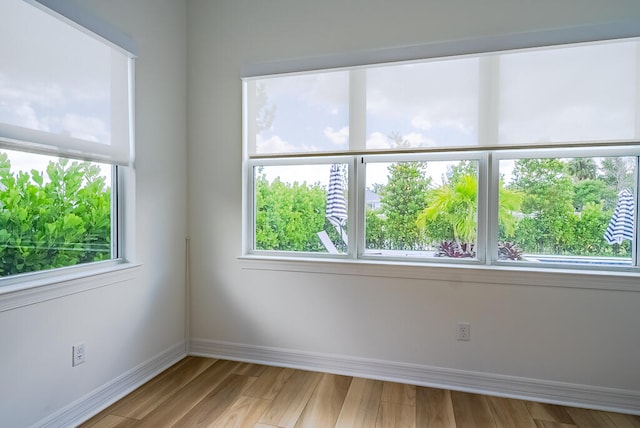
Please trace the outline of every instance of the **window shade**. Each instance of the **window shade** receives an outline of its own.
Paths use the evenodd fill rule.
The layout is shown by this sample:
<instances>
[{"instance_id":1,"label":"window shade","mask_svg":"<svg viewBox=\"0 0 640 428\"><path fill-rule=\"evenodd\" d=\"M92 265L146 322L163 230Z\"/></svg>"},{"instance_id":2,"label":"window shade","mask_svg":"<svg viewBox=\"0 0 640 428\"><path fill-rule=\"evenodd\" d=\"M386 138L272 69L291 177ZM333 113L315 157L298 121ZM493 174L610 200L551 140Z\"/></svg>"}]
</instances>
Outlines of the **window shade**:
<instances>
[{"instance_id":1,"label":"window shade","mask_svg":"<svg viewBox=\"0 0 640 428\"><path fill-rule=\"evenodd\" d=\"M640 139L639 86L640 39L635 38L450 57L343 69L249 78L245 78L247 152L250 157L444 150L529 147L538 146L627 143Z\"/></svg>"},{"instance_id":2,"label":"window shade","mask_svg":"<svg viewBox=\"0 0 640 428\"><path fill-rule=\"evenodd\" d=\"M21 0L6 0L0 3L0 15L8 17L0 28L0 56L2 60L0 67L0 144L11 148L123 165L130 164L131 127L130 116L131 59L128 54L36 7Z\"/></svg>"}]
</instances>

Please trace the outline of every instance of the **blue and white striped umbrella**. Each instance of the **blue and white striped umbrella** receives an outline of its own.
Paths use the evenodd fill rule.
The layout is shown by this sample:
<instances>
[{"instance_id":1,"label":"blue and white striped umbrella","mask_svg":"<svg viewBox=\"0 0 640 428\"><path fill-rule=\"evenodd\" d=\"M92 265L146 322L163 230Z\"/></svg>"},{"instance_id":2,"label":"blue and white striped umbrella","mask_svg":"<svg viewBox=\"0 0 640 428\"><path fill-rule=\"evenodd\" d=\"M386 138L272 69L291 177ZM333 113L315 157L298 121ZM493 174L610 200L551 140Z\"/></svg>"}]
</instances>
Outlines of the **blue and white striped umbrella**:
<instances>
[{"instance_id":1,"label":"blue and white striped umbrella","mask_svg":"<svg viewBox=\"0 0 640 428\"><path fill-rule=\"evenodd\" d=\"M336 228L342 228L346 225L347 219L347 204L343 189L343 180L339 164L333 164L331 168L328 191L327 194L326 217Z\"/></svg>"},{"instance_id":2,"label":"blue and white striped umbrella","mask_svg":"<svg viewBox=\"0 0 640 428\"><path fill-rule=\"evenodd\" d=\"M604 237L609 244L620 244L624 239L633 240L634 230L634 219L635 215L634 204L634 197L632 193L629 189L624 189L618 193L618 200L613 215L605 232Z\"/></svg>"}]
</instances>

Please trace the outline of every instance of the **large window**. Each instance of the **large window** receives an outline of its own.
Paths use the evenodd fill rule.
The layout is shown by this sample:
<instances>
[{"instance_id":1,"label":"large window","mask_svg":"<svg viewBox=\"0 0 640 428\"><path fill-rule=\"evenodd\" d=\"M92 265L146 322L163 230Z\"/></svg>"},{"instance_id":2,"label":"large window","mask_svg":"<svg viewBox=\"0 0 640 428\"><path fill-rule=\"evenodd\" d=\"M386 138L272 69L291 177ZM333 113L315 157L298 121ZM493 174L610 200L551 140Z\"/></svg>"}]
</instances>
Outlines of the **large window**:
<instances>
[{"instance_id":1,"label":"large window","mask_svg":"<svg viewBox=\"0 0 640 428\"><path fill-rule=\"evenodd\" d=\"M249 254L309 256L376 260L626 270L638 269L638 168L640 151L640 42L637 38L567 45L285 75L253 77L244 79L246 201L245 252ZM338 205L339 220L332 214Z\"/></svg>"},{"instance_id":2,"label":"large window","mask_svg":"<svg viewBox=\"0 0 640 428\"><path fill-rule=\"evenodd\" d=\"M3 59L0 68L0 277L99 262L121 260L121 219L119 205L121 186L116 185L123 168L129 168L131 160L131 89L132 59L130 54L87 31L67 22L45 7L20 0L5 0L0 5L0 15L10 18L0 28L0 55Z\"/></svg>"}]
</instances>

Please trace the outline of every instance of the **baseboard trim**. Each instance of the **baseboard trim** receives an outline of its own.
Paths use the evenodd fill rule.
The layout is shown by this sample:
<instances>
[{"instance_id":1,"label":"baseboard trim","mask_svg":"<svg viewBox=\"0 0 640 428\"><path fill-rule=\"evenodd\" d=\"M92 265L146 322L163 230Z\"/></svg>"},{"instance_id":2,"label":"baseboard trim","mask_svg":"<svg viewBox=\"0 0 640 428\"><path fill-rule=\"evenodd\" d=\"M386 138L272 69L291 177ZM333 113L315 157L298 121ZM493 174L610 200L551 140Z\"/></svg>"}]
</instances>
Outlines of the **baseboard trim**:
<instances>
[{"instance_id":1,"label":"baseboard trim","mask_svg":"<svg viewBox=\"0 0 640 428\"><path fill-rule=\"evenodd\" d=\"M309 352L194 338L189 341L189 355L201 356L323 372L455 390L556 404L640 415L640 391L618 389L493 374L389 361Z\"/></svg>"},{"instance_id":2,"label":"baseboard trim","mask_svg":"<svg viewBox=\"0 0 640 428\"><path fill-rule=\"evenodd\" d=\"M46 418L36 423L31 427L66 427L75 426L87 420L107 407L131 392L186 356L185 349L185 342L182 341L144 362L65 407Z\"/></svg>"}]
</instances>

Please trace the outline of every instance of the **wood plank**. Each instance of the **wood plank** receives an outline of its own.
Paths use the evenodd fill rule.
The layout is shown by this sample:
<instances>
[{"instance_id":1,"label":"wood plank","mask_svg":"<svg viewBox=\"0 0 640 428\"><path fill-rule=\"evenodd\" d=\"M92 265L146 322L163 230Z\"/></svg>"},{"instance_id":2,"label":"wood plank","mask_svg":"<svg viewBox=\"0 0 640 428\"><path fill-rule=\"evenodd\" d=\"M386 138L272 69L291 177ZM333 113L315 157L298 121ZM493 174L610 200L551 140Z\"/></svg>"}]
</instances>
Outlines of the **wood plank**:
<instances>
[{"instance_id":1,"label":"wood plank","mask_svg":"<svg viewBox=\"0 0 640 428\"><path fill-rule=\"evenodd\" d=\"M256 379L253 377L231 374L213 390L208 394L195 406L174 424L179 427L189 427L193 428L215 426L214 421L220 417L224 412L234 404L244 391Z\"/></svg>"},{"instance_id":2,"label":"wood plank","mask_svg":"<svg viewBox=\"0 0 640 428\"><path fill-rule=\"evenodd\" d=\"M141 420L140 427L145 427L156 428L162 426L171 426L186 414L214 389L223 382L238 365L240 363L229 361L217 361L197 377L174 394L159 407L155 409Z\"/></svg>"},{"instance_id":3,"label":"wood plank","mask_svg":"<svg viewBox=\"0 0 640 428\"><path fill-rule=\"evenodd\" d=\"M606 413L598 411L585 409L573 408L567 407L567 411L578 427L583 428L617 428L616 424L609 417Z\"/></svg>"},{"instance_id":4,"label":"wood plank","mask_svg":"<svg viewBox=\"0 0 640 428\"><path fill-rule=\"evenodd\" d=\"M417 386L392 382L384 382L381 399L382 402L387 402L412 406L416 406L416 387Z\"/></svg>"},{"instance_id":5,"label":"wood plank","mask_svg":"<svg viewBox=\"0 0 640 428\"><path fill-rule=\"evenodd\" d=\"M194 379L201 373L215 363L215 359L195 357L188 357L183 360L184 364L176 365L161 374L146 384L137 389L126 397L112 409L111 414L136 419L141 419L158 407L166 400L170 398L173 394Z\"/></svg>"},{"instance_id":6,"label":"wood plank","mask_svg":"<svg viewBox=\"0 0 640 428\"><path fill-rule=\"evenodd\" d=\"M451 400L450 390L437 389L425 387L416 387L416 427L421 428L456 428L455 420Z\"/></svg>"},{"instance_id":7,"label":"wood plank","mask_svg":"<svg viewBox=\"0 0 640 428\"><path fill-rule=\"evenodd\" d=\"M409 405L386 401L381 401L379 406L375 428L414 428L416 425L416 407Z\"/></svg>"},{"instance_id":8,"label":"wood plank","mask_svg":"<svg viewBox=\"0 0 640 428\"><path fill-rule=\"evenodd\" d=\"M233 370L233 374L245 375L246 376L258 377L263 374L267 367L268 366L250 363L240 363L237 369Z\"/></svg>"},{"instance_id":9,"label":"wood plank","mask_svg":"<svg viewBox=\"0 0 640 428\"><path fill-rule=\"evenodd\" d=\"M456 391L451 391L451 397L456 424L457 428L475 428L480 427L487 428L496 426L485 396L481 395Z\"/></svg>"},{"instance_id":10,"label":"wood plank","mask_svg":"<svg viewBox=\"0 0 640 428\"><path fill-rule=\"evenodd\" d=\"M227 409L213 422L212 426L228 428L253 428L256 423L268 408L271 401L252 397L242 396L231 406Z\"/></svg>"},{"instance_id":11,"label":"wood plank","mask_svg":"<svg viewBox=\"0 0 640 428\"><path fill-rule=\"evenodd\" d=\"M271 367L267 367L263 373L258 378L244 393L245 396L270 400L274 399L294 372L296 371L289 368Z\"/></svg>"},{"instance_id":12,"label":"wood plank","mask_svg":"<svg viewBox=\"0 0 640 428\"><path fill-rule=\"evenodd\" d=\"M603 412L610 418L611 418L616 425L620 428L640 428L640 416L634 415L625 414L608 412Z\"/></svg>"},{"instance_id":13,"label":"wood plank","mask_svg":"<svg viewBox=\"0 0 640 428\"><path fill-rule=\"evenodd\" d=\"M557 422L541 420L536 420L536 426L539 428L579 428L575 425L571 424L566 424Z\"/></svg>"},{"instance_id":14,"label":"wood plank","mask_svg":"<svg viewBox=\"0 0 640 428\"><path fill-rule=\"evenodd\" d=\"M350 385L352 380L352 377L328 374L324 374L296 423L294 428L311 428L334 427L340 412Z\"/></svg>"},{"instance_id":15,"label":"wood plank","mask_svg":"<svg viewBox=\"0 0 640 428\"><path fill-rule=\"evenodd\" d=\"M487 396L487 401L497 427L502 428L522 427L523 428L537 428L534 420L529 413L524 401L500 397Z\"/></svg>"},{"instance_id":16,"label":"wood plank","mask_svg":"<svg viewBox=\"0 0 640 428\"><path fill-rule=\"evenodd\" d=\"M137 420L114 415L106 415L106 416L96 421L92 422L87 422L80 427L103 428L127 428L134 427L137 422Z\"/></svg>"},{"instance_id":17,"label":"wood plank","mask_svg":"<svg viewBox=\"0 0 640 428\"><path fill-rule=\"evenodd\" d=\"M259 423L270 424L285 428L294 426L322 377L322 373L297 370L291 375L286 383L272 402L270 406L265 413L259 420Z\"/></svg>"},{"instance_id":18,"label":"wood plank","mask_svg":"<svg viewBox=\"0 0 640 428\"><path fill-rule=\"evenodd\" d=\"M567 411L566 407L558 405L544 403L540 403L527 401L525 404L531 416L536 420L548 421L572 425L576 425Z\"/></svg>"},{"instance_id":19,"label":"wood plank","mask_svg":"<svg viewBox=\"0 0 640 428\"><path fill-rule=\"evenodd\" d=\"M367 428L374 427L377 417L377 413L382 393L383 382L379 381L357 378L353 378L342 409L336 423L336 428L353 428L360 427Z\"/></svg>"},{"instance_id":20,"label":"wood plank","mask_svg":"<svg viewBox=\"0 0 640 428\"><path fill-rule=\"evenodd\" d=\"M186 357L173 365L160 374L129 394L110 406L100 412L79 426L78 428L83 428L88 426L92 426L98 421L113 413L115 409L120 407L132 399L132 395L141 388L159 381L164 377L171 377L173 371L178 369L182 366L189 363L192 357ZM212 363L216 360L210 359Z\"/></svg>"}]
</instances>

